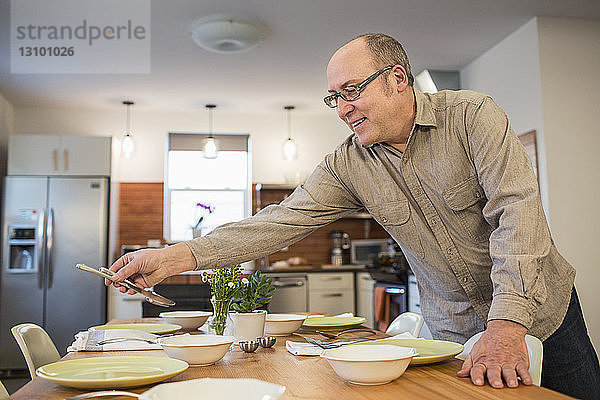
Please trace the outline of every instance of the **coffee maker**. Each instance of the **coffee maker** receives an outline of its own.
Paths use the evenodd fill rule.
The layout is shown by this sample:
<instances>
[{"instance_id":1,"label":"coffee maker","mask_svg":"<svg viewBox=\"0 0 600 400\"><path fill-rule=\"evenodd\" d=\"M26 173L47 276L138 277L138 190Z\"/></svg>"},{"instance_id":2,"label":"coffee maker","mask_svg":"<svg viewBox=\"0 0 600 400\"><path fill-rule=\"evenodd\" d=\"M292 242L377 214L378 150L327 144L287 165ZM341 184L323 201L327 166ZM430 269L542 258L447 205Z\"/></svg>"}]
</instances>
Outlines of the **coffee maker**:
<instances>
[{"instance_id":1,"label":"coffee maker","mask_svg":"<svg viewBox=\"0 0 600 400\"><path fill-rule=\"evenodd\" d=\"M350 238L348 234L342 231L332 231L331 234L332 243L331 264L335 265L339 265L348 264L350 261L350 250L351 246L350 242Z\"/></svg>"}]
</instances>

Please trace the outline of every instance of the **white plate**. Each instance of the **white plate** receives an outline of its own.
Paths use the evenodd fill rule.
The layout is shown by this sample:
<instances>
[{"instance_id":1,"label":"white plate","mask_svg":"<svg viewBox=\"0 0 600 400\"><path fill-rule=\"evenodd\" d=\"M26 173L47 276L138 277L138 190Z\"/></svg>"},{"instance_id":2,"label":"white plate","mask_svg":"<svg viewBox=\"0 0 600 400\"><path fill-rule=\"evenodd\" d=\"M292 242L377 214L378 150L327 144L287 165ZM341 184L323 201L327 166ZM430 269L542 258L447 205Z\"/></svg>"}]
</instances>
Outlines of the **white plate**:
<instances>
[{"instance_id":1,"label":"white plate","mask_svg":"<svg viewBox=\"0 0 600 400\"><path fill-rule=\"evenodd\" d=\"M245 379L243 378L235 379L202 378L193 380L163 384L157 386L143 393L141 397L142 400L171 400L194 399L234 399L257 400L277 400L285 391L285 386L275 384L255 379Z\"/></svg>"},{"instance_id":2,"label":"white plate","mask_svg":"<svg viewBox=\"0 0 600 400\"><path fill-rule=\"evenodd\" d=\"M193 330L198 328L202 326L212 314L212 312L204 311L173 311L171 312L163 312L159 314L159 317L165 319L168 323L180 325L184 329L189 330Z\"/></svg>"}]
</instances>

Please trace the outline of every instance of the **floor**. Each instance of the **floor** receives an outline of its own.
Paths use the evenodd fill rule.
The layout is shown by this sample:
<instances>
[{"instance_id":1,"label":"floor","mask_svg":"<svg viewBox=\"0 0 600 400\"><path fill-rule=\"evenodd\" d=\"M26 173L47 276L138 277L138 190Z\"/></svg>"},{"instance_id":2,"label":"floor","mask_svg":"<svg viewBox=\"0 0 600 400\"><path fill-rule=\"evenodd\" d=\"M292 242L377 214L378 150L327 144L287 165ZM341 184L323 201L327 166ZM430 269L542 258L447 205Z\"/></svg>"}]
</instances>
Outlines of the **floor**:
<instances>
[{"instance_id":1,"label":"floor","mask_svg":"<svg viewBox=\"0 0 600 400\"><path fill-rule=\"evenodd\" d=\"M2 376L0 376L0 380L7 390L9 394L12 394L22 387L24 385L30 381L29 373L27 370L19 371L21 370L11 373L11 376L6 376L6 374L2 374Z\"/></svg>"}]
</instances>

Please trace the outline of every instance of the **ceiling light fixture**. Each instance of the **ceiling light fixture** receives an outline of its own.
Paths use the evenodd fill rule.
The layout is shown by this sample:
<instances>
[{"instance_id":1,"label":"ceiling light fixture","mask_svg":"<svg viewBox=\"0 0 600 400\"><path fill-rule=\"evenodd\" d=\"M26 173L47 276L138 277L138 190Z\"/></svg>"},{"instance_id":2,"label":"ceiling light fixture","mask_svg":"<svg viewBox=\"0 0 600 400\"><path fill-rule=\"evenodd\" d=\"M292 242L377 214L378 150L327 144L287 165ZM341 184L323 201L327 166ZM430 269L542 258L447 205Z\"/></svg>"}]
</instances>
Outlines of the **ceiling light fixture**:
<instances>
[{"instance_id":1,"label":"ceiling light fixture","mask_svg":"<svg viewBox=\"0 0 600 400\"><path fill-rule=\"evenodd\" d=\"M294 106L285 106L283 109L287 111L288 133L288 137L285 141L283 147L283 156L287 161L291 161L297 157L297 146L295 142L292 138L291 116L292 110L296 109Z\"/></svg>"},{"instance_id":2,"label":"ceiling light fixture","mask_svg":"<svg viewBox=\"0 0 600 400\"><path fill-rule=\"evenodd\" d=\"M216 140L213 136L213 111L217 106L214 104L208 104L205 106L208 110L209 133L204 145L204 150L203 154L204 158L212 159L216 158L218 153Z\"/></svg>"},{"instance_id":3,"label":"ceiling light fixture","mask_svg":"<svg viewBox=\"0 0 600 400\"><path fill-rule=\"evenodd\" d=\"M131 107L135 103L132 101L123 101L122 103L126 106L127 110L126 125L126 129L121 144L121 148L123 155L127 158L131 158L131 156L135 150L135 142L133 138L131 126Z\"/></svg>"},{"instance_id":4,"label":"ceiling light fixture","mask_svg":"<svg viewBox=\"0 0 600 400\"><path fill-rule=\"evenodd\" d=\"M237 53L247 51L258 45L264 38L264 28L257 22L240 17L224 16L210 16L199 22L192 30L192 37L196 44L208 51L219 53Z\"/></svg>"}]
</instances>

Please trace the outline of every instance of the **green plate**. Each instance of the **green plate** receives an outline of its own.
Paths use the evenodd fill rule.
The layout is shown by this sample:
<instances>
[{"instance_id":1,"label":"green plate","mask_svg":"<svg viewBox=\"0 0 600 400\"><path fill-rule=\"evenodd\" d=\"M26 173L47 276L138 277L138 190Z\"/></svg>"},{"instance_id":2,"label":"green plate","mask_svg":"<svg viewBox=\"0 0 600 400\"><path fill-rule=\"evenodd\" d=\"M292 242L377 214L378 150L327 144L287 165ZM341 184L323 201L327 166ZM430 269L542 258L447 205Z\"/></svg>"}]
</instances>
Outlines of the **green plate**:
<instances>
[{"instance_id":1,"label":"green plate","mask_svg":"<svg viewBox=\"0 0 600 400\"><path fill-rule=\"evenodd\" d=\"M415 348L419 355L413 358L410 365L418 365L431 364L449 359L463 351L463 345L453 342L437 340L429 340L420 338L416 339L400 339L384 339L359 343L362 345L369 344L367 345L390 344L405 347L410 347Z\"/></svg>"},{"instance_id":2,"label":"green plate","mask_svg":"<svg viewBox=\"0 0 600 400\"><path fill-rule=\"evenodd\" d=\"M181 329L181 325L169 324L145 323L129 323L127 324L110 324L95 326L88 329L93 330L98 330L121 329L134 329L154 334L165 334L177 332Z\"/></svg>"},{"instance_id":3,"label":"green plate","mask_svg":"<svg viewBox=\"0 0 600 400\"><path fill-rule=\"evenodd\" d=\"M81 389L112 389L142 386L166 380L186 370L189 366L185 361L165 357L119 356L110 356L108 357L95 357L55 362L38 368L35 373L40 377L56 384Z\"/></svg>"},{"instance_id":4,"label":"green plate","mask_svg":"<svg viewBox=\"0 0 600 400\"><path fill-rule=\"evenodd\" d=\"M359 325L365 322L367 318L361 317L309 317L303 322L303 327L312 328L336 328L349 327Z\"/></svg>"}]
</instances>

